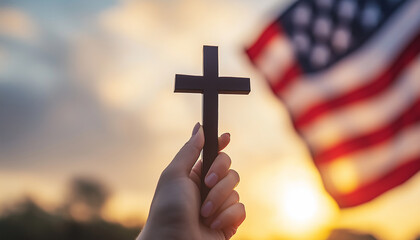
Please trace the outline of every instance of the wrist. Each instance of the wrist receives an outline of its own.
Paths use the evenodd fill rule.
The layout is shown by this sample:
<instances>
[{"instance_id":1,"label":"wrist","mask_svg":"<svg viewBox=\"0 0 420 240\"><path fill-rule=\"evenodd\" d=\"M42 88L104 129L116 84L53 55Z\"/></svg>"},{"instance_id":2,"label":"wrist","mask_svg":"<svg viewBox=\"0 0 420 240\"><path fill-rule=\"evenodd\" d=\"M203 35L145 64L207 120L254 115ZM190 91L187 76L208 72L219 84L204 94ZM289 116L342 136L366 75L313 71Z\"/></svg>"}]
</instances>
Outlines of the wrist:
<instances>
[{"instance_id":1,"label":"wrist","mask_svg":"<svg viewBox=\"0 0 420 240\"><path fill-rule=\"evenodd\" d=\"M156 224L151 221L147 221L144 227L141 231L139 235L136 240L160 240L164 239L173 240L182 240L189 239L188 236L184 236L186 232L180 232L180 228L176 227L169 226L166 224Z\"/></svg>"}]
</instances>

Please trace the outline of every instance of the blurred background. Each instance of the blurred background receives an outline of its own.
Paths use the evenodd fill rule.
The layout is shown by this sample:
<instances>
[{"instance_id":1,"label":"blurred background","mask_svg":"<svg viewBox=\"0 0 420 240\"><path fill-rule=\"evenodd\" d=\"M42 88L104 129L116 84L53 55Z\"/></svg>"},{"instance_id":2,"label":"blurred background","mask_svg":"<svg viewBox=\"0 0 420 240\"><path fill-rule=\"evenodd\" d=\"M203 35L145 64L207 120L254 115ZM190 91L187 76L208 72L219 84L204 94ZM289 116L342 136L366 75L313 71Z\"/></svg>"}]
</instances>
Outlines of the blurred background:
<instances>
[{"instance_id":1,"label":"blurred background","mask_svg":"<svg viewBox=\"0 0 420 240\"><path fill-rule=\"evenodd\" d=\"M308 151L295 132L285 108L272 93L262 76L254 69L245 55L244 48L250 44L267 24L292 2L288 0L89 0L37 0L1 0L0 8L0 239L64 239L134 239L144 224L157 181L161 172L188 138L195 123L201 120L201 96L197 94L173 94L175 73L202 75L202 45L219 45L219 71L221 76L251 77L251 90L250 96L220 95L219 116L219 132L230 132L232 141L225 151L230 155L233 161L232 167L241 174L241 182L237 189L247 210L247 218L233 239L415 239L420 233L420 176L368 203L348 210L340 210L323 188L320 176L313 165Z\"/></svg>"}]
</instances>

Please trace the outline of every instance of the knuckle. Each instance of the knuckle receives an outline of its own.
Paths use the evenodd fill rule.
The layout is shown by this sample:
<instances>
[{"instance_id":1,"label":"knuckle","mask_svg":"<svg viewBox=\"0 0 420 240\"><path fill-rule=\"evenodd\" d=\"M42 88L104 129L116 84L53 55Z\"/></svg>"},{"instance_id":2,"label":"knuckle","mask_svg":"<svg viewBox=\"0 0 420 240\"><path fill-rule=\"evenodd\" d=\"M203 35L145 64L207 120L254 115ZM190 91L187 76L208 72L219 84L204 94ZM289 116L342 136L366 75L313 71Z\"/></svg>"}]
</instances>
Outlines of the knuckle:
<instances>
[{"instance_id":1,"label":"knuckle","mask_svg":"<svg viewBox=\"0 0 420 240\"><path fill-rule=\"evenodd\" d=\"M219 153L219 157L222 161L221 162L221 166L222 168L228 170L231 165L231 159L226 153L222 152Z\"/></svg>"},{"instance_id":2,"label":"knuckle","mask_svg":"<svg viewBox=\"0 0 420 240\"><path fill-rule=\"evenodd\" d=\"M238 203L238 205L240 213L240 217L239 224L240 224L244 221L246 217L246 213L245 206L243 203Z\"/></svg>"},{"instance_id":3,"label":"knuckle","mask_svg":"<svg viewBox=\"0 0 420 240\"><path fill-rule=\"evenodd\" d=\"M240 182L240 177L239 175L235 170L231 169L229 171L229 175L231 175L234 179L237 184Z\"/></svg>"},{"instance_id":4,"label":"knuckle","mask_svg":"<svg viewBox=\"0 0 420 240\"><path fill-rule=\"evenodd\" d=\"M157 185L158 189L161 185L166 183L167 182L171 181L173 173L172 172L169 166L163 170L160 176L158 182L158 187Z\"/></svg>"},{"instance_id":5,"label":"knuckle","mask_svg":"<svg viewBox=\"0 0 420 240\"><path fill-rule=\"evenodd\" d=\"M239 209L240 207L241 212L245 213L245 205L243 203L239 202L238 205Z\"/></svg>"},{"instance_id":6,"label":"knuckle","mask_svg":"<svg viewBox=\"0 0 420 240\"><path fill-rule=\"evenodd\" d=\"M233 190L232 193L233 197L232 197L236 203L237 202L241 199L240 198L239 193L237 191Z\"/></svg>"},{"instance_id":7,"label":"knuckle","mask_svg":"<svg viewBox=\"0 0 420 240\"><path fill-rule=\"evenodd\" d=\"M230 168L232 160L231 162L231 160L230 156L226 154L225 153L226 157L226 161L225 164L226 162L226 167L227 169Z\"/></svg>"},{"instance_id":8,"label":"knuckle","mask_svg":"<svg viewBox=\"0 0 420 240\"><path fill-rule=\"evenodd\" d=\"M163 180L167 179L171 174L170 166L169 166L165 168L162 172L159 179L160 181Z\"/></svg>"},{"instance_id":9,"label":"knuckle","mask_svg":"<svg viewBox=\"0 0 420 240\"><path fill-rule=\"evenodd\" d=\"M239 221L240 223L238 224L241 224L244 220L245 222L246 215L245 206L242 202L241 205L242 206L241 209L242 215Z\"/></svg>"}]
</instances>

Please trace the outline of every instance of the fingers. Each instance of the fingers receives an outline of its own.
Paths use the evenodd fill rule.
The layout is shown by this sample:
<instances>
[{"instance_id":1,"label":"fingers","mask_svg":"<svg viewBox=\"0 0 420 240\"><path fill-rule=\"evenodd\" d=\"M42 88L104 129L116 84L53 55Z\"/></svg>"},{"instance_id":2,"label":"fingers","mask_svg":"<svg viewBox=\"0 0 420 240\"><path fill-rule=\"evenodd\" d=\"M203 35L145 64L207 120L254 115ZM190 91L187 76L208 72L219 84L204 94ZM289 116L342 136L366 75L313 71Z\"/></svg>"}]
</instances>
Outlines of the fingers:
<instances>
[{"instance_id":1,"label":"fingers","mask_svg":"<svg viewBox=\"0 0 420 240\"><path fill-rule=\"evenodd\" d=\"M211 225L212 230L213 229L222 229L231 227L236 228L245 220L246 216L245 208L244 204L238 202L225 210L215 219Z\"/></svg>"},{"instance_id":2,"label":"fingers","mask_svg":"<svg viewBox=\"0 0 420 240\"><path fill-rule=\"evenodd\" d=\"M199 156L204 145L204 134L203 129L198 122L194 128L192 137L189 140L180 150L173 160L169 165L165 171L174 174L181 174L186 176L190 175L192 168L196 162Z\"/></svg>"},{"instance_id":3,"label":"fingers","mask_svg":"<svg viewBox=\"0 0 420 240\"><path fill-rule=\"evenodd\" d=\"M205 219L204 218L204 223L208 226L212 225L211 224L215 219L218 216L225 210L231 206L239 202L239 195L237 191L233 190L227 199L223 202L222 206L218 209L216 213L209 217Z\"/></svg>"},{"instance_id":4,"label":"fingers","mask_svg":"<svg viewBox=\"0 0 420 240\"><path fill-rule=\"evenodd\" d=\"M204 181L206 185L210 188L211 188L216 185L216 184L219 180L224 178L228 173L231 164L231 160L229 156L225 153L222 152L218 154L218 155L211 166L206 176Z\"/></svg>"},{"instance_id":5,"label":"fingers","mask_svg":"<svg viewBox=\"0 0 420 240\"><path fill-rule=\"evenodd\" d=\"M232 205L220 213L215 219L212 223L210 227L212 229L227 229L225 230L235 229L245 220L246 216L246 214L244 204L243 204L239 202Z\"/></svg>"},{"instance_id":6,"label":"fingers","mask_svg":"<svg viewBox=\"0 0 420 240\"><path fill-rule=\"evenodd\" d=\"M213 229L223 229L224 234L227 239L228 239L233 236L236 232L236 230L243 221L245 220L246 216L245 208L243 204L241 203L236 203L225 210L215 219L211 225L212 230Z\"/></svg>"},{"instance_id":7,"label":"fingers","mask_svg":"<svg viewBox=\"0 0 420 240\"><path fill-rule=\"evenodd\" d=\"M228 198L232 191L237 185L239 182L239 174L233 170L229 170L227 176L220 180L210 191L201 209L201 215L204 217L208 217L215 213L217 209L221 207L224 201Z\"/></svg>"},{"instance_id":8,"label":"fingers","mask_svg":"<svg viewBox=\"0 0 420 240\"><path fill-rule=\"evenodd\" d=\"M211 228L216 230L222 229L225 236L225 239L229 239L236 233L237 229L246 218L246 213L244 205L241 203L239 203L239 195L236 191L232 191L231 195L229 197L223 204L217 212L217 213L208 219L205 224Z\"/></svg>"},{"instance_id":9,"label":"fingers","mask_svg":"<svg viewBox=\"0 0 420 240\"><path fill-rule=\"evenodd\" d=\"M218 139L218 145L219 149L217 150L221 151L229 144L230 140L230 134L228 133L223 133Z\"/></svg>"},{"instance_id":10,"label":"fingers","mask_svg":"<svg viewBox=\"0 0 420 240\"><path fill-rule=\"evenodd\" d=\"M228 198L219 209L217 213L214 215L218 215L225 210L231 206L239 202L240 198L238 192L234 190L233 190Z\"/></svg>"},{"instance_id":11,"label":"fingers","mask_svg":"<svg viewBox=\"0 0 420 240\"><path fill-rule=\"evenodd\" d=\"M218 156L215 160L208 172L207 177L212 173L216 173L216 176L212 176L208 181L209 181L214 184L206 184L210 187L213 187L215 183L213 179L220 179L226 176L228 170L230 166L231 161L229 156L228 156L224 153L221 154L224 155L220 157ZM200 182L202 167L202 159L198 160L200 161L197 161L195 165L194 165L190 174L190 178L195 182L197 186L200 186ZM229 144L230 140L230 134L228 133L224 133L218 138L219 146L219 151L223 149Z\"/></svg>"},{"instance_id":12,"label":"fingers","mask_svg":"<svg viewBox=\"0 0 420 240\"><path fill-rule=\"evenodd\" d=\"M200 187L201 181L201 175L203 160L201 159L198 161L197 161L195 165L194 165L190 174L190 179L199 187Z\"/></svg>"}]
</instances>

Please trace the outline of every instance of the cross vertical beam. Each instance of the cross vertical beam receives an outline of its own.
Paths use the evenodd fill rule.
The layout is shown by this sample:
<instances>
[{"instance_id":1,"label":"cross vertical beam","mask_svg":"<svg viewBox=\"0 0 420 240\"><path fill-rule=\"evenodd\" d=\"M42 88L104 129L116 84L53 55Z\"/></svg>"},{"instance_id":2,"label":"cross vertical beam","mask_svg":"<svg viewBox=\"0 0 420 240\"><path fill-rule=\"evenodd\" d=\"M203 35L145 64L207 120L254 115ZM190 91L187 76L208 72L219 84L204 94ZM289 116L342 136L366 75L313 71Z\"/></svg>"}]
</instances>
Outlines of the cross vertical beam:
<instances>
[{"instance_id":1,"label":"cross vertical beam","mask_svg":"<svg viewBox=\"0 0 420 240\"><path fill-rule=\"evenodd\" d=\"M205 136L205 142L203 150L203 162L200 193L202 203L206 198L209 191L204 182L205 177L214 160L218 154L218 94L248 94L250 91L250 78L219 77L218 70L218 47L214 46L203 46L203 76L193 76L176 74L175 81L175 92L199 93L203 93L203 128Z\"/></svg>"},{"instance_id":2,"label":"cross vertical beam","mask_svg":"<svg viewBox=\"0 0 420 240\"><path fill-rule=\"evenodd\" d=\"M218 92L216 83L218 80L218 47L203 47L203 73L206 80L205 83L205 87L203 97L203 128L205 136L205 144L203 150L203 160L202 171L201 186L205 186L204 179L209 169L218 153ZM202 202L204 202L205 198L208 194L209 190L206 186L201 189Z\"/></svg>"}]
</instances>

